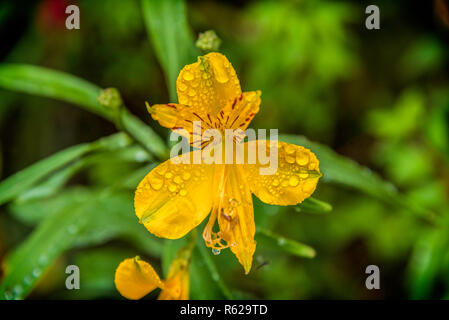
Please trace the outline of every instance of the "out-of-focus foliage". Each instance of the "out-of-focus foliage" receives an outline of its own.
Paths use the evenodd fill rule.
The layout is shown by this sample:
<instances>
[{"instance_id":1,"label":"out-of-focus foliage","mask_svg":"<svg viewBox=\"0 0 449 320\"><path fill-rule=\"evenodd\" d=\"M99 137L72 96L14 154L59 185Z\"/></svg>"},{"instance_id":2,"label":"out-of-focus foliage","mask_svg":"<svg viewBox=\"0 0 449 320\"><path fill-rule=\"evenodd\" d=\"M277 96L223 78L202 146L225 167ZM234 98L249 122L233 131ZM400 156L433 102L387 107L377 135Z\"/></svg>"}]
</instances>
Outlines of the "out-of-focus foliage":
<instances>
[{"instance_id":1,"label":"out-of-focus foliage","mask_svg":"<svg viewBox=\"0 0 449 320\"><path fill-rule=\"evenodd\" d=\"M123 258L139 255L164 273L177 251L193 234L176 241L161 240L148 233L133 214L132 199L137 182L158 162L167 157L167 131L150 120L143 102L162 103L176 100L174 82L181 66L193 62L200 51L193 46L197 35L213 29L221 40L220 50L232 61L245 90L262 90L262 106L252 125L257 128L278 128L284 139L310 147L318 156L324 176L312 198L297 207L268 206L254 198L257 248L252 271L246 277L228 249L216 257L204 247L199 234L191 263L191 298L255 298L278 299L336 298L449 298L449 276L449 96L447 72L448 31L439 21L431 0L414 5L407 1L381 1L381 30L368 31L365 27L365 6L355 1L228 1L134 0L80 1L81 30L65 29L65 0L42 0L24 8L11 2L0 3L0 30L2 37L0 76L1 181L0 186L0 298L120 298L113 285L114 269ZM381 269L381 291L365 289L365 268L372 263ZM66 265L75 264L81 268L81 290L65 290ZM98 100L102 88L117 88L124 103L109 110L105 99Z\"/></svg>"}]
</instances>

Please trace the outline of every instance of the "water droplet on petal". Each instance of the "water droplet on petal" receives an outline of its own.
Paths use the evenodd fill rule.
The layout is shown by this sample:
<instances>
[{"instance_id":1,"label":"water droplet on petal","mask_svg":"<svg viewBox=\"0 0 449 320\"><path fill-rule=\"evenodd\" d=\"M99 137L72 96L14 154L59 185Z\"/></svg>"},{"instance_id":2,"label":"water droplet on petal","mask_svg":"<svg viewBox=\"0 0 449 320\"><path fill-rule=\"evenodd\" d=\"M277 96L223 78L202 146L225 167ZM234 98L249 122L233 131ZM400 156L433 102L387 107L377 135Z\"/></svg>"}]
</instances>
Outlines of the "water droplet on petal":
<instances>
[{"instance_id":1,"label":"water droplet on petal","mask_svg":"<svg viewBox=\"0 0 449 320\"><path fill-rule=\"evenodd\" d=\"M165 178L169 179L172 178L173 174L171 172L167 172L165 175Z\"/></svg>"},{"instance_id":2,"label":"water droplet on petal","mask_svg":"<svg viewBox=\"0 0 449 320\"><path fill-rule=\"evenodd\" d=\"M192 89L191 88L188 92L188 94L191 98L192 97L196 95L196 91Z\"/></svg>"},{"instance_id":3,"label":"water droplet on petal","mask_svg":"<svg viewBox=\"0 0 449 320\"><path fill-rule=\"evenodd\" d=\"M187 81L190 81L194 79L194 75L190 72L189 71L185 71L183 74L183 79Z\"/></svg>"},{"instance_id":4,"label":"water droplet on petal","mask_svg":"<svg viewBox=\"0 0 449 320\"><path fill-rule=\"evenodd\" d=\"M180 82L177 87L181 92L185 91L187 89L187 85L181 82Z\"/></svg>"},{"instance_id":5,"label":"water droplet on petal","mask_svg":"<svg viewBox=\"0 0 449 320\"><path fill-rule=\"evenodd\" d=\"M180 176L176 176L173 180L176 184L181 184L183 181L181 177Z\"/></svg>"},{"instance_id":6,"label":"water droplet on petal","mask_svg":"<svg viewBox=\"0 0 449 320\"><path fill-rule=\"evenodd\" d=\"M299 177L302 179L305 179L309 177L309 173L305 171L299 173Z\"/></svg>"},{"instance_id":7,"label":"water droplet on petal","mask_svg":"<svg viewBox=\"0 0 449 320\"><path fill-rule=\"evenodd\" d=\"M291 163L289 164L295 163L295 158L289 155L285 155L285 159L287 163Z\"/></svg>"},{"instance_id":8,"label":"water droplet on petal","mask_svg":"<svg viewBox=\"0 0 449 320\"><path fill-rule=\"evenodd\" d=\"M161 175L164 175L167 170L168 166L166 165L161 165L156 168L156 172Z\"/></svg>"},{"instance_id":9,"label":"water droplet on petal","mask_svg":"<svg viewBox=\"0 0 449 320\"><path fill-rule=\"evenodd\" d=\"M295 147L291 145L288 144L284 146L284 149L287 154L291 154L295 153Z\"/></svg>"},{"instance_id":10,"label":"water droplet on petal","mask_svg":"<svg viewBox=\"0 0 449 320\"><path fill-rule=\"evenodd\" d=\"M229 77L225 68L217 65L215 65L214 72L216 80L220 83L225 83L229 81Z\"/></svg>"},{"instance_id":11,"label":"water droplet on petal","mask_svg":"<svg viewBox=\"0 0 449 320\"><path fill-rule=\"evenodd\" d=\"M189 180L191 176L192 175L188 172L184 172L182 176L182 179L185 180Z\"/></svg>"},{"instance_id":12,"label":"water droplet on petal","mask_svg":"<svg viewBox=\"0 0 449 320\"><path fill-rule=\"evenodd\" d=\"M277 185L278 187L280 183L278 179L274 179L272 182L272 185L276 187Z\"/></svg>"},{"instance_id":13,"label":"water droplet on petal","mask_svg":"<svg viewBox=\"0 0 449 320\"><path fill-rule=\"evenodd\" d=\"M187 191L185 189L181 189L179 193L182 197L183 196L187 195Z\"/></svg>"},{"instance_id":14,"label":"water droplet on petal","mask_svg":"<svg viewBox=\"0 0 449 320\"><path fill-rule=\"evenodd\" d=\"M305 152L299 151L296 154L296 160L297 164L302 166L306 165L309 161L309 156Z\"/></svg>"},{"instance_id":15,"label":"water droplet on petal","mask_svg":"<svg viewBox=\"0 0 449 320\"><path fill-rule=\"evenodd\" d=\"M161 189L164 183L164 179L161 177L154 175L149 178L150 184L153 189L156 190L156 191Z\"/></svg>"},{"instance_id":16,"label":"water droplet on petal","mask_svg":"<svg viewBox=\"0 0 449 320\"><path fill-rule=\"evenodd\" d=\"M168 187L168 189L170 192L174 192L178 189L177 188L174 184L170 184Z\"/></svg>"},{"instance_id":17,"label":"water droplet on petal","mask_svg":"<svg viewBox=\"0 0 449 320\"><path fill-rule=\"evenodd\" d=\"M221 252L221 250L213 248L212 251L213 254L215 255L219 255Z\"/></svg>"},{"instance_id":18,"label":"water droplet on petal","mask_svg":"<svg viewBox=\"0 0 449 320\"><path fill-rule=\"evenodd\" d=\"M297 186L299 183L299 178L295 175L294 175L290 177L289 181L289 185L293 187Z\"/></svg>"}]
</instances>

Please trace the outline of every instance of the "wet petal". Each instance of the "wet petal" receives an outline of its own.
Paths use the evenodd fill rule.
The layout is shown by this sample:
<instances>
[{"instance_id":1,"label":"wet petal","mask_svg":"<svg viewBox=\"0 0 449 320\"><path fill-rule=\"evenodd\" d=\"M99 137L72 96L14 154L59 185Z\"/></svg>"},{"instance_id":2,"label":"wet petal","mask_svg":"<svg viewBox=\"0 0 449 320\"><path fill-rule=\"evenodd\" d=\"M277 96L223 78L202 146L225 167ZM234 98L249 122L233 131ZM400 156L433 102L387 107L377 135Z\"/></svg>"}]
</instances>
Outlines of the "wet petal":
<instances>
[{"instance_id":1,"label":"wet petal","mask_svg":"<svg viewBox=\"0 0 449 320\"><path fill-rule=\"evenodd\" d=\"M221 110L217 116L219 123L223 128L228 129L240 129L244 132L253 118L258 112L261 100L261 91L252 91L250 92L245 92L231 101L228 102L225 107Z\"/></svg>"},{"instance_id":2,"label":"wet petal","mask_svg":"<svg viewBox=\"0 0 449 320\"><path fill-rule=\"evenodd\" d=\"M150 107L147 105L148 110L154 120L158 121L161 126L168 128L181 135L189 139L190 144L199 147L199 146L203 147L206 145L201 145L201 138L205 130L213 128L217 120L213 118L196 113L193 108L187 105L175 104L157 104Z\"/></svg>"},{"instance_id":3,"label":"wet petal","mask_svg":"<svg viewBox=\"0 0 449 320\"><path fill-rule=\"evenodd\" d=\"M170 268L167 278L165 281L165 285L158 298L160 300L185 300L189 299L189 266L187 260L178 258L173 261Z\"/></svg>"},{"instance_id":4,"label":"wet petal","mask_svg":"<svg viewBox=\"0 0 449 320\"><path fill-rule=\"evenodd\" d=\"M249 184L245 179L242 166L230 165L227 170L228 170L226 181L225 188L216 211L220 231L218 234L221 239L225 241L244 268L246 274L251 270L253 256L256 246L254 239L255 231L254 211Z\"/></svg>"},{"instance_id":5,"label":"wet petal","mask_svg":"<svg viewBox=\"0 0 449 320\"><path fill-rule=\"evenodd\" d=\"M194 151L168 160L161 164L150 172L138 185L135 195L134 203L136 215L149 231L159 237L174 239L180 238L203 221L212 208L212 196L211 191L214 166L205 164L193 164L194 160L201 156L201 151Z\"/></svg>"},{"instance_id":6,"label":"wet petal","mask_svg":"<svg viewBox=\"0 0 449 320\"><path fill-rule=\"evenodd\" d=\"M272 156L272 165L277 168L273 174L261 175L260 168L268 168L270 164L261 165L258 152L257 162L253 164L245 164L245 173L250 184L251 190L260 200L268 204L283 205L294 205L299 203L310 196L314 191L321 175L319 168L319 162L315 155L308 149L295 145L282 142L278 142L277 149L277 157ZM259 147L266 148L267 156L271 155L270 150L270 141L251 141L246 144L250 154L257 152Z\"/></svg>"},{"instance_id":7,"label":"wet petal","mask_svg":"<svg viewBox=\"0 0 449 320\"><path fill-rule=\"evenodd\" d=\"M143 297L158 287L163 287L163 284L156 272L150 264L136 257L132 258L126 259L120 263L115 273L115 285L120 294L126 298L134 300L139 299Z\"/></svg>"},{"instance_id":8,"label":"wet petal","mask_svg":"<svg viewBox=\"0 0 449 320\"><path fill-rule=\"evenodd\" d=\"M192 107L193 111L203 117L209 116L213 118L227 103L236 97L240 96L241 92L240 84L234 69L225 56L219 53L213 52L198 58L198 62L185 66L181 71L177 79L177 91L179 103Z\"/></svg>"}]
</instances>

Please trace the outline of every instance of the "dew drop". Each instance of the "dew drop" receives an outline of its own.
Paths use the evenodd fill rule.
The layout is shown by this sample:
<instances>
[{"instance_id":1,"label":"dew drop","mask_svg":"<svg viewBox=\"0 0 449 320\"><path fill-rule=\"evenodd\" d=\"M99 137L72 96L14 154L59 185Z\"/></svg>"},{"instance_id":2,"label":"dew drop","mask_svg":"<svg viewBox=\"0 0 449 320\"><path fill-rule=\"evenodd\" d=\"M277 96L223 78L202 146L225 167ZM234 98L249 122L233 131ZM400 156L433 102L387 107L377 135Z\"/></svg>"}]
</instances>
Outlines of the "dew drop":
<instances>
[{"instance_id":1,"label":"dew drop","mask_svg":"<svg viewBox=\"0 0 449 320\"><path fill-rule=\"evenodd\" d=\"M194 75L190 72L189 71L185 71L183 74L183 79L187 81L190 81L194 79Z\"/></svg>"},{"instance_id":2,"label":"dew drop","mask_svg":"<svg viewBox=\"0 0 449 320\"><path fill-rule=\"evenodd\" d=\"M182 197L183 196L187 195L187 191L185 189L181 189L179 193Z\"/></svg>"},{"instance_id":3,"label":"dew drop","mask_svg":"<svg viewBox=\"0 0 449 320\"><path fill-rule=\"evenodd\" d=\"M187 85L181 82L180 82L178 86L178 89L182 92L183 92L187 89Z\"/></svg>"},{"instance_id":4,"label":"dew drop","mask_svg":"<svg viewBox=\"0 0 449 320\"><path fill-rule=\"evenodd\" d=\"M44 265L46 264L48 260L47 256L43 255L39 257L38 262L39 264Z\"/></svg>"},{"instance_id":5,"label":"dew drop","mask_svg":"<svg viewBox=\"0 0 449 320\"><path fill-rule=\"evenodd\" d=\"M299 183L299 178L295 175L294 175L290 177L289 181L289 185L293 187L296 187Z\"/></svg>"},{"instance_id":6,"label":"dew drop","mask_svg":"<svg viewBox=\"0 0 449 320\"><path fill-rule=\"evenodd\" d=\"M187 94L191 97L195 96L196 95L196 91L192 89L190 89Z\"/></svg>"},{"instance_id":7,"label":"dew drop","mask_svg":"<svg viewBox=\"0 0 449 320\"><path fill-rule=\"evenodd\" d=\"M276 187L277 185L278 187L280 183L278 179L274 179L272 182L272 185Z\"/></svg>"},{"instance_id":8,"label":"dew drop","mask_svg":"<svg viewBox=\"0 0 449 320\"><path fill-rule=\"evenodd\" d=\"M299 177L302 179L305 179L309 177L309 173L305 171L299 173Z\"/></svg>"},{"instance_id":9,"label":"dew drop","mask_svg":"<svg viewBox=\"0 0 449 320\"><path fill-rule=\"evenodd\" d=\"M13 291L16 296L21 294L23 291L23 290L22 286L18 285L16 285L15 287L14 285Z\"/></svg>"},{"instance_id":10,"label":"dew drop","mask_svg":"<svg viewBox=\"0 0 449 320\"><path fill-rule=\"evenodd\" d=\"M167 172L165 175L165 178L169 179L173 177L173 174L171 172Z\"/></svg>"},{"instance_id":11,"label":"dew drop","mask_svg":"<svg viewBox=\"0 0 449 320\"><path fill-rule=\"evenodd\" d=\"M188 180L190 179L191 175L189 172L184 172L182 176L182 179L187 181Z\"/></svg>"},{"instance_id":12,"label":"dew drop","mask_svg":"<svg viewBox=\"0 0 449 320\"><path fill-rule=\"evenodd\" d=\"M215 255L219 255L221 252L221 250L213 248L212 251L213 254Z\"/></svg>"},{"instance_id":13,"label":"dew drop","mask_svg":"<svg viewBox=\"0 0 449 320\"><path fill-rule=\"evenodd\" d=\"M38 277L39 277L42 272L41 269L37 268L35 268L34 270L33 268L32 275L37 278Z\"/></svg>"},{"instance_id":14,"label":"dew drop","mask_svg":"<svg viewBox=\"0 0 449 320\"><path fill-rule=\"evenodd\" d=\"M284 149L287 154L291 154L295 153L295 147L291 145L287 144L284 147Z\"/></svg>"},{"instance_id":15,"label":"dew drop","mask_svg":"<svg viewBox=\"0 0 449 320\"><path fill-rule=\"evenodd\" d=\"M78 231L78 227L75 225L71 225L67 227L67 231L69 234L73 234L72 235L77 233Z\"/></svg>"},{"instance_id":16,"label":"dew drop","mask_svg":"<svg viewBox=\"0 0 449 320\"><path fill-rule=\"evenodd\" d=\"M221 68L216 68L215 71L215 76L216 80L220 83L225 83L229 81L229 78L227 73L225 69Z\"/></svg>"},{"instance_id":17,"label":"dew drop","mask_svg":"<svg viewBox=\"0 0 449 320\"><path fill-rule=\"evenodd\" d=\"M9 291L5 291L4 294L4 296L6 300L10 300L14 299L14 295L10 292Z\"/></svg>"},{"instance_id":18,"label":"dew drop","mask_svg":"<svg viewBox=\"0 0 449 320\"><path fill-rule=\"evenodd\" d=\"M164 175L166 173L168 166L166 165L161 165L156 168L156 172L161 175Z\"/></svg>"},{"instance_id":19,"label":"dew drop","mask_svg":"<svg viewBox=\"0 0 449 320\"><path fill-rule=\"evenodd\" d=\"M305 153L301 151L298 151L296 155L296 162L297 164L302 166L306 165L309 161L309 156Z\"/></svg>"},{"instance_id":20,"label":"dew drop","mask_svg":"<svg viewBox=\"0 0 449 320\"><path fill-rule=\"evenodd\" d=\"M164 183L164 179L162 177L156 176L151 176L149 180L150 182L151 187L156 191L161 189Z\"/></svg>"},{"instance_id":21,"label":"dew drop","mask_svg":"<svg viewBox=\"0 0 449 320\"><path fill-rule=\"evenodd\" d=\"M312 179L310 180L306 180L302 187L305 192L310 192L314 190L316 183L316 179Z\"/></svg>"},{"instance_id":22,"label":"dew drop","mask_svg":"<svg viewBox=\"0 0 449 320\"><path fill-rule=\"evenodd\" d=\"M181 177L179 176L174 176L176 177L172 180L177 184L181 184L183 181Z\"/></svg>"},{"instance_id":23,"label":"dew drop","mask_svg":"<svg viewBox=\"0 0 449 320\"><path fill-rule=\"evenodd\" d=\"M291 164L294 163L295 163L295 158L289 155L286 155L285 158L286 162Z\"/></svg>"},{"instance_id":24,"label":"dew drop","mask_svg":"<svg viewBox=\"0 0 449 320\"><path fill-rule=\"evenodd\" d=\"M168 190L171 192L175 192L177 189L177 187L175 185L171 184L168 186Z\"/></svg>"}]
</instances>

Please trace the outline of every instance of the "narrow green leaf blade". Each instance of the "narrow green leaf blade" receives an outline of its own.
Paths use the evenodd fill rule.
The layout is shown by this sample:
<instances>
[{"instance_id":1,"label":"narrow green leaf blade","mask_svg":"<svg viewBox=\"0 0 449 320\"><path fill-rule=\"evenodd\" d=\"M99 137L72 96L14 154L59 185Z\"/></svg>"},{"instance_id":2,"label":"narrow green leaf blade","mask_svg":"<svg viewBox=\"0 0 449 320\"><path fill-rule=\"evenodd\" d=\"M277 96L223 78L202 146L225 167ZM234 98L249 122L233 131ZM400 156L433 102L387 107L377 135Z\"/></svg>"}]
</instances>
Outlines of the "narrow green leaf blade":
<instances>
[{"instance_id":1,"label":"narrow green leaf blade","mask_svg":"<svg viewBox=\"0 0 449 320\"><path fill-rule=\"evenodd\" d=\"M59 169L63 166L88 153L94 150L117 148L124 146L130 143L130 139L124 134L116 134L111 136L101 139L91 143L77 145L60 151L55 154L37 162L34 164L14 174L0 182L0 204L3 204L9 201L31 187L37 182L51 173Z\"/></svg>"},{"instance_id":2,"label":"narrow green leaf blade","mask_svg":"<svg viewBox=\"0 0 449 320\"><path fill-rule=\"evenodd\" d=\"M100 88L84 80L63 72L48 69L43 67L21 64L0 64L0 87L7 89L66 101L75 104L101 116L110 118L110 115L105 108L100 105L97 100L101 90Z\"/></svg>"},{"instance_id":3,"label":"narrow green leaf blade","mask_svg":"<svg viewBox=\"0 0 449 320\"><path fill-rule=\"evenodd\" d=\"M82 79L66 73L37 66L22 64L0 64L0 87L7 89L65 101L74 104L99 115L113 122L117 125L121 122L122 128L126 132L142 145L150 152L155 154L161 158L167 157L167 152L163 140L149 127L144 124L141 120L130 113L123 106L120 114L120 118L114 114L114 110L102 106L97 100L101 92L101 88Z\"/></svg>"},{"instance_id":4,"label":"narrow green leaf blade","mask_svg":"<svg viewBox=\"0 0 449 320\"><path fill-rule=\"evenodd\" d=\"M353 188L377 198L382 201L401 206L420 216L433 219L433 214L407 201L397 190L393 184L384 180L377 174L368 168L360 165L354 161L338 154L325 145L313 142L302 136L292 135L283 135L279 138L283 141L303 146L308 148L315 153L320 162L320 168L323 174L322 181L327 182L336 183Z\"/></svg>"},{"instance_id":5,"label":"narrow green leaf blade","mask_svg":"<svg viewBox=\"0 0 449 320\"><path fill-rule=\"evenodd\" d=\"M328 213L333 209L331 204L328 203L317 199L313 197L308 197L310 198L305 199L302 203L295 207L296 211L300 212L315 213L319 214Z\"/></svg>"},{"instance_id":6,"label":"narrow green leaf blade","mask_svg":"<svg viewBox=\"0 0 449 320\"><path fill-rule=\"evenodd\" d=\"M27 189L50 173L58 169L64 165L74 160L92 150L92 146L89 144L82 144L80 145L74 146L59 152L32 165L22 170L0 182L0 204L3 204L9 201Z\"/></svg>"},{"instance_id":7,"label":"narrow green leaf blade","mask_svg":"<svg viewBox=\"0 0 449 320\"><path fill-rule=\"evenodd\" d=\"M173 101L176 99L176 80L180 70L185 65L193 62L198 53L189 30L186 15L186 7L183 0L168 0L164 1L156 0L142 0L142 7L144 20L149 36L154 47L158 58L165 72L167 83L169 89L170 97Z\"/></svg>"},{"instance_id":8,"label":"narrow green leaf blade","mask_svg":"<svg viewBox=\"0 0 449 320\"><path fill-rule=\"evenodd\" d=\"M308 258L314 258L316 254L315 250L311 247L307 245L291 239L289 239L274 233L266 229L261 228L257 227L256 230L256 239L257 239L267 245L272 247L294 255L299 257Z\"/></svg>"},{"instance_id":9,"label":"narrow green leaf blade","mask_svg":"<svg viewBox=\"0 0 449 320\"><path fill-rule=\"evenodd\" d=\"M221 291L223 295L226 299L232 300L233 297L231 292L224 282L219 273L216 267L211 255L211 251L206 248L202 239L202 237L198 237L196 251L197 249L206 269L217 286ZM202 265L198 265L199 268Z\"/></svg>"}]
</instances>

